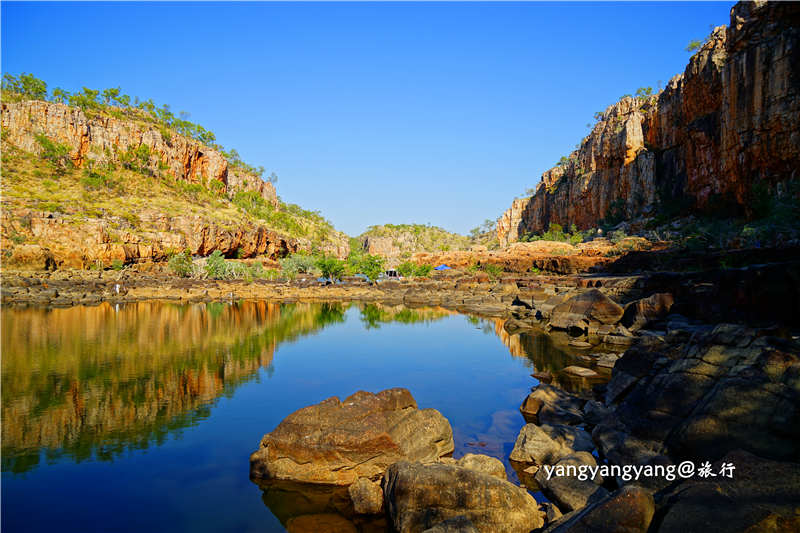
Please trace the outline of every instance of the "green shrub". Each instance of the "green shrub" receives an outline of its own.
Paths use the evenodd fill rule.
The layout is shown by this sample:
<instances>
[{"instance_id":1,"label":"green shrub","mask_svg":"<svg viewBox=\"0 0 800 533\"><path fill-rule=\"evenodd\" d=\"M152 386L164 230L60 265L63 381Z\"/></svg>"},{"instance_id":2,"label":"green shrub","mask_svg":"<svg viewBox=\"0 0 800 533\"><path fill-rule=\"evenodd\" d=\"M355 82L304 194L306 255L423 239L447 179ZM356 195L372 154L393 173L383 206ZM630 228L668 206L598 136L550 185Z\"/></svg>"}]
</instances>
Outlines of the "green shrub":
<instances>
[{"instance_id":1,"label":"green shrub","mask_svg":"<svg viewBox=\"0 0 800 533\"><path fill-rule=\"evenodd\" d=\"M496 265L486 264L482 266L482 270L488 274L491 279L497 279L502 275L503 271L502 267Z\"/></svg>"},{"instance_id":2,"label":"green shrub","mask_svg":"<svg viewBox=\"0 0 800 533\"><path fill-rule=\"evenodd\" d=\"M66 169L69 158L69 147L65 145L54 142L43 134L38 134L34 137L42 149L41 158L48 162L57 169L59 174Z\"/></svg>"},{"instance_id":3,"label":"green shrub","mask_svg":"<svg viewBox=\"0 0 800 533\"><path fill-rule=\"evenodd\" d=\"M338 279L345 273L346 267L345 262L333 257L323 257L317 260L316 265L319 269L323 277L333 280Z\"/></svg>"},{"instance_id":4,"label":"green shrub","mask_svg":"<svg viewBox=\"0 0 800 533\"><path fill-rule=\"evenodd\" d=\"M22 96L30 99L43 100L47 100L47 84L33 75L26 73L22 73L18 78L8 73L3 75L2 86L2 90L17 93Z\"/></svg>"},{"instance_id":5,"label":"green shrub","mask_svg":"<svg viewBox=\"0 0 800 533\"><path fill-rule=\"evenodd\" d=\"M176 275L180 277L188 277L192 274L193 268L192 257L188 250L174 255L168 260L168 268Z\"/></svg>"},{"instance_id":6,"label":"green shrub","mask_svg":"<svg viewBox=\"0 0 800 533\"><path fill-rule=\"evenodd\" d=\"M106 175L86 169L80 181L84 188L91 190L97 190L103 188L113 188L114 182Z\"/></svg>"},{"instance_id":7,"label":"green shrub","mask_svg":"<svg viewBox=\"0 0 800 533\"><path fill-rule=\"evenodd\" d=\"M206 258L205 271L208 278L218 280L227 279L230 273L228 265L221 251L216 250Z\"/></svg>"},{"instance_id":8,"label":"green shrub","mask_svg":"<svg viewBox=\"0 0 800 533\"><path fill-rule=\"evenodd\" d=\"M430 265L419 265L415 270L414 275L418 277L428 277L432 271L432 266Z\"/></svg>"},{"instance_id":9,"label":"green shrub","mask_svg":"<svg viewBox=\"0 0 800 533\"><path fill-rule=\"evenodd\" d=\"M414 275L415 275L417 267L415 264L408 261L398 264L396 269L399 275L404 277L408 277Z\"/></svg>"},{"instance_id":10,"label":"green shrub","mask_svg":"<svg viewBox=\"0 0 800 533\"><path fill-rule=\"evenodd\" d=\"M625 232L621 230L611 231L609 235L609 240L614 244L618 244L624 240L627 236Z\"/></svg>"},{"instance_id":11,"label":"green shrub","mask_svg":"<svg viewBox=\"0 0 800 533\"><path fill-rule=\"evenodd\" d=\"M114 259L112 262L111 266L113 270L119 271L124 269L125 265L123 261L119 259Z\"/></svg>"},{"instance_id":12,"label":"green shrub","mask_svg":"<svg viewBox=\"0 0 800 533\"><path fill-rule=\"evenodd\" d=\"M316 261L313 257L303 253L297 253L282 259L279 261L282 271L292 278L293 278L300 273L312 273L316 267Z\"/></svg>"}]
</instances>

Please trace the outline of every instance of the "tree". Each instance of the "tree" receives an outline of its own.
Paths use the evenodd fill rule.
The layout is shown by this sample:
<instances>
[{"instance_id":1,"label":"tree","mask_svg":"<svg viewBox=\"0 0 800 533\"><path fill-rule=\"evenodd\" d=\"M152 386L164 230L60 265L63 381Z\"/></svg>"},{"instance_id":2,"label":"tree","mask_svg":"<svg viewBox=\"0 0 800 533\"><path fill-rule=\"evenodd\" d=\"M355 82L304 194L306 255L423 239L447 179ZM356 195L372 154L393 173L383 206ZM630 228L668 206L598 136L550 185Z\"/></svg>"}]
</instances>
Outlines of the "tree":
<instances>
[{"instance_id":1,"label":"tree","mask_svg":"<svg viewBox=\"0 0 800 533\"><path fill-rule=\"evenodd\" d=\"M69 102L70 97L70 93L58 87L53 90L53 101L60 103L65 103Z\"/></svg>"},{"instance_id":2,"label":"tree","mask_svg":"<svg viewBox=\"0 0 800 533\"><path fill-rule=\"evenodd\" d=\"M32 99L43 100L47 100L47 85L44 81L37 78L33 75L28 73L22 73L18 78L8 73L3 76L2 88L4 91L15 92L25 97Z\"/></svg>"},{"instance_id":3,"label":"tree","mask_svg":"<svg viewBox=\"0 0 800 533\"><path fill-rule=\"evenodd\" d=\"M271 172L269 176L266 179L266 181L274 185L278 181L278 177L276 173L275 172Z\"/></svg>"},{"instance_id":4,"label":"tree","mask_svg":"<svg viewBox=\"0 0 800 533\"><path fill-rule=\"evenodd\" d=\"M381 256L365 254L361 259L359 266L360 273L362 273L368 277L371 281L375 281L384 269L384 260Z\"/></svg>"},{"instance_id":5,"label":"tree","mask_svg":"<svg viewBox=\"0 0 800 533\"><path fill-rule=\"evenodd\" d=\"M103 104L110 105L112 101L116 101L117 97L119 97L121 91L119 87L114 88L109 88L102 91Z\"/></svg>"},{"instance_id":6,"label":"tree","mask_svg":"<svg viewBox=\"0 0 800 533\"><path fill-rule=\"evenodd\" d=\"M703 43L702 41L695 39L691 40L690 40L686 48L687 53L688 52L693 52L700 49L702 47Z\"/></svg>"},{"instance_id":7,"label":"tree","mask_svg":"<svg viewBox=\"0 0 800 533\"><path fill-rule=\"evenodd\" d=\"M323 277L333 280L340 279L345 272L345 262L333 257L323 257L317 260L317 266L320 270Z\"/></svg>"}]
</instances>

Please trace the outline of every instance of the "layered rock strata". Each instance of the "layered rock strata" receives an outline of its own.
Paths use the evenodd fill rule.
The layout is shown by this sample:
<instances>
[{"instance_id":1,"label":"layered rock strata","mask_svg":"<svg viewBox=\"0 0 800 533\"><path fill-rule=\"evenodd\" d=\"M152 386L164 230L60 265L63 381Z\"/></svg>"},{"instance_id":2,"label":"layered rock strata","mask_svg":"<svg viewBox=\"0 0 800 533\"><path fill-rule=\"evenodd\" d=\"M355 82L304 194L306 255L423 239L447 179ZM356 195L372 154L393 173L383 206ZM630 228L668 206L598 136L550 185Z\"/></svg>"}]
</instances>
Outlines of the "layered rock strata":
<instances>
[{"instance_id":1,"label":"layered rock strata","mask_svg":"<svg viewBox=\"0 0 800 533\"><path fill-rule=\"evenodd\" d=\"M565 163L545 172L532 197L516 201L501 217L496 228L499 241L505 246L527 233L543 232L553 222L568 228L573 223L582 229L593 227L610 214L617 218L632 218L655 213L658 207L681 206L696 210L725 208L749 214L755 187L773 194L786 194L786 181L796 179L800 149L800 4L758 1L737 3L731 10L730 26L716 28L698 52L693 55L684 73L673 77L658 95L644 98L625 97L605 110L597 124Z\"/></svg>"}]
</instances>

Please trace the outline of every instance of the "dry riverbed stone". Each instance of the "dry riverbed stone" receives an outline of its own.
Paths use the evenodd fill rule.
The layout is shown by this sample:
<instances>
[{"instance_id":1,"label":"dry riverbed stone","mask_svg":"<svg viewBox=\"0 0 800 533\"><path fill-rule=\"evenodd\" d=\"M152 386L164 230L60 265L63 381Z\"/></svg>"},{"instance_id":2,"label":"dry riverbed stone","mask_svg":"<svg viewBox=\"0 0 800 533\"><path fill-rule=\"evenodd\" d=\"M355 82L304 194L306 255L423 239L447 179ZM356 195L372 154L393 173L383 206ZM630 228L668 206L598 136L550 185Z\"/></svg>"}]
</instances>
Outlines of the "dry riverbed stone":
<instances>
[{"instance_id":1,"label":"dry riverbed stone","mask_svg":"<svg viewBox=\"0 0 800 533\"><path fill-rule=\"evenodd\" d=\"M379 479L390 465L403 459L425 462L433 462L454 451L452 429L447 419L434 409L419 409L410 392L402 387L382 391L376 394L360 391L341 401L335 396L318 404L300 409L286 417L277 428L263 437L258 448L250 457L250 474L252 480L289 480L307 483L339 485L350 485L362 477L373 481Z\"/></svg>"}]
</instances>

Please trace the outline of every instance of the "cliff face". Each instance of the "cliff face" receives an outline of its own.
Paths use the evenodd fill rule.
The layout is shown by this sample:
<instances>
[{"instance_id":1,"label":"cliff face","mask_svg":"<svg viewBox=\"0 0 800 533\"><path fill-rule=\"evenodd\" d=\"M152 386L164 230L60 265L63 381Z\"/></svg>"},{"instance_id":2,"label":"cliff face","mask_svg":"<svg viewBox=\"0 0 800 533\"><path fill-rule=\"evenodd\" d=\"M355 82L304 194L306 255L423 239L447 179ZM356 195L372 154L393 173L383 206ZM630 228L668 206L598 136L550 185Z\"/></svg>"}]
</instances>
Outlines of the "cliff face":
<instances>
[{"instance_id":1,"label":"cliff face","mask_svg":"<svg viewBox=\"0 0 800 533\"><path fill-rule=\"evenodd\" d=\"M101 263L107 267L116 261L132 263L164 260L170 252L188 249L192 254L206 256L217 249L227 256L277 258L296 251L316 248L343 258L349 251L347 236L318 223L281 212L275 217L297 230L291 236L255 211L238 206L231 201L239 191L253 191L275 212L281 208L273 185L233 165L217 150L138 118L133 110L88 112L58 103L30 100L2 103L3 183L2 242L4 267L27 269L84 268ZM39 134L69 149L69 158L77 169L99 169L119 185L101 187L82 184L83 173L71 169L62 177L44 160ZM135 157L135 171L123 169ZM322 231L325 236L312 242Z\"/></svg>"},{"instance_id":2,"label":"cliff face","mask_svg":"<svg viewBox=\"0 0 800 533\"><path fill-rule=\"evenodd\" d=\"M759 2L737 4L732 8L730 28L718 27L691 60L684 73L673 78L659 95L645 98L627 97L609 107L567 162L544 173L533 197L515 201L497 222L497 236L503 246L518 239L521 234L546 230L550 223L575 224L582 229L594 226L611 212L627 218L655 213L658 206L676 202L696 210L719 209L722 204L748 214L753 186L759 183L775 194L785 193L785 181L799 178L800 145L800 4Z\"/></svg>"},{"instance_id":3,"label":"cliff face","mask_svg":"<svg viewBox=\"0 0 800 533\"><path fill-rule=\"evenodd\" d=\"M226 158L217 151L188 138L175 134L164 136L158 128L151 124L119 119L104 115L88 117L81 109L57 103L31 100L19 102L2 102L2 128L6 141L27 152L38 154L43 150L36 139L36 134L45 134L50 140L70 147L70 158L76 167L83 168L90 161L103 164L110 163L119 164L126 153L142 146L148 147L149 155L144 166L154 172L162 171L176 180L192 183L200 183L208 187L215 181L220 183L220 188L230 196L239 191L256 191L270 204L277 206L277 196L274 186L259 177L230 166Z\"/></svg>"}]
</instances>

